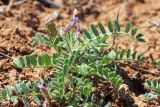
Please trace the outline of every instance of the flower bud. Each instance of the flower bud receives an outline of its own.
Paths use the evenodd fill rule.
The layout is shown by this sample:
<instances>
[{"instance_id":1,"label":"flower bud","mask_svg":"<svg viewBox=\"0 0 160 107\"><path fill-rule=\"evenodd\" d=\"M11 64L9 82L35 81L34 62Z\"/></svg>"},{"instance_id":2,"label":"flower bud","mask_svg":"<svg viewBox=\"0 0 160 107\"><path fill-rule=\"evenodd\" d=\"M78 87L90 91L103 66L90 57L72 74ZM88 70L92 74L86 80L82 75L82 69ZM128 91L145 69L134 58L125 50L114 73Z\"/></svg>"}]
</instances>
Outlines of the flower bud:
<instances>
[{"instance_id":1,"label":"flower bud","mask_svg":"<svg viewBox=\"0 0 160 107\"><path fill-rule=\"evenodd\" d=\"M79 24L77 27L77 36L79 36L81 32L81 26Z\"/></svg>"}]
</instances>

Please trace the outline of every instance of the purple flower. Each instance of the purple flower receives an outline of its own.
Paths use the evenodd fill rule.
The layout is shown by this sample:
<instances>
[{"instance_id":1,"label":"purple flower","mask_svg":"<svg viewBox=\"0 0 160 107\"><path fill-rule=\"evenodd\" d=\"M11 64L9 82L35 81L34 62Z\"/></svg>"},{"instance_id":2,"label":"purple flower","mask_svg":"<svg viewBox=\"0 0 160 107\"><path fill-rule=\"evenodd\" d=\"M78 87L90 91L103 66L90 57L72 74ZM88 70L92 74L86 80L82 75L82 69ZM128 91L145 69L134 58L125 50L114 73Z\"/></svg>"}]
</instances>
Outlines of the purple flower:
<instances>
[{"instance_id":1,"label":"purple flower","mask_svg":"<svg viewBox=\"0 0 160 107\"><path fill-rule=\"evenodd\" d=\"M81 26L79 24L77 27L77 36L79 36L81 32Z\"/></svg>"},{"instance_id":2,"label":"purple flower","mask_svg":"<svg viewBox=\"0 0 160 107\"><path fill-rule=\"evenodd\" d=\"M71 27L75 26L78 21L78 17L74 16L76 17L73 17L71 24L70 22L70 27Z\"/></svg>"},{"instance_id":3,"label":"purple flower","mask_svg":"<svg viewBox=\"0 0 160 107\"><path fill-rule=\"evenodd\" d=\"M74 9L73 14L73 20L74 18L78 13L78 10L76 9Z\"/></svg>"},{"instance_id":4,"label":"purple flower","mask_svg":"<svg viewBox=\"0 0 160 107\"><path fill-rule=\"evenodd\" d=\"M64 28L63 29L64 32L68 32L68 31L70 27L70 25L68 25Z\"/></svg>"},{"instance_id":5,"label":"purple flower","mask_svg":"<svg viewBox=\"0 0 160 107\"><path fill-rule=\"evenodd\" d=\"M47 102L45 101L42 103L42 107L47 107Z\"/></svg>"},{"instance_id":6,"label":"purple flower","mask_svg":"<svg viewBox=\"0 0 160 107\"><path fill-rule=\"evenodd\" d=\"M46 89L46 88L43 84L39 83L38 82L37 86L41 91L45 91Z\"/></svg>"},{"instance_id":7,"label":"purple flower","mask_svg":"<svg viewBox=\"0 0 160 107\"><path fill-rule=\"evenodd\" d=\"M73 12L72 20L69 25L66 26L63 30L64 32L68 32L70 28L76 25L78 21L78 17L76 17L76 15L78 12L76 8Z\"/></svg>"},{"instance_id":8,"label":"purple flower","mask_svg":"<svg viewBox=\"0 0 160 107\"><path fill-rule=\"evenodd\" d=\"M47 100L48 104L51 104L51 99L49 94L45 86L41 83L37 83L37 87L41 90L40 91L46 100ZM47 101L43 102L43 107L47 107L47 103L46 102Z\"/></svg>"}]
</instances>

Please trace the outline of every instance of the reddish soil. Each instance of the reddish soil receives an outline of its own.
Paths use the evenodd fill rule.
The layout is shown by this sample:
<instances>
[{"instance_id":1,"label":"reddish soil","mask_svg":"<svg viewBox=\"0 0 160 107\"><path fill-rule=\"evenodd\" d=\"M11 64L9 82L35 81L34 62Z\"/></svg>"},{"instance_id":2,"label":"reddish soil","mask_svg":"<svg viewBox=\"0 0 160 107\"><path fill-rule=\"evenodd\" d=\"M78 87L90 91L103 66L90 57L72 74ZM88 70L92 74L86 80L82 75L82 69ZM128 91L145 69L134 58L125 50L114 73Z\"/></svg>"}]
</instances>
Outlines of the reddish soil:
<instances>
[{"instance_id":1,"label":"reddish soil","mask_svg":"<svg viewBox=\"0 0 160 107\"><path fill-rule=\"evenodd\" d=\"M39 79L41 76L50 74L51 71L44 69L25 69L21 70L19 69L15 69L11 64L12 60L17 57L23 55L34 54L32 53L40 54L44 52L53 52L50 49L41 45L35 48L32 48L32 37L37 33L42 33L47 34L45 30L44 20L47 15L52 15L54 18L56 26L61 27L65 26L70 21L72 12L75 8L79 8L80 12L79 16L82 27L86 27L91 24L97 24L97 22L101 22L105 24L108 19L112 21L116 18L118 9L120 9L119 21L123 27L126 21L130 21L133 25L138 26L139 32L143 32L147 39L147 43L136 43L131 47L135 50L143 52L146 57L152 54L154 60L160 59L160 28L158 28L152 24L147 21L150 20L156 23L160 23L160 0L127 0L131 2L125 2L125 0L95 0L95 3L93 4L87 0L81 0L80 3L75 3L73 6L72 0L70 0L62 2L65 8L50 8L31 0L26 0L28 1L18 6L10 8L12 9L7 13L0 13L0 51L11 57L10 58L0 55L0 87L4 87L2 86L13 83L20 80L28 80ZM160 76L149 73L145 73L134 69L125 65L121 68L126 74L126 79L129 78L128 84L131 84L130 87L135 89L136 85L138 90L133 90L133 92L138 91L141 93L141 90L135 82L144 82L144 79L156 79L160 82ZM131 43L129 38L122 36L121 38L117 38L115 46L120 49L121 48L127 48ZM151 60L149 57L142 66L141 64L141 68L147 69L149 71L155 73L155 70L160 70L160 68L150 65ZM143 100L144 98L138 94L140 96L133 95L136 102L139 103L140 107L145 107L144 102L139 100ZM153 106L156 107L154 103Z\"/></svg>"}]
</instances>

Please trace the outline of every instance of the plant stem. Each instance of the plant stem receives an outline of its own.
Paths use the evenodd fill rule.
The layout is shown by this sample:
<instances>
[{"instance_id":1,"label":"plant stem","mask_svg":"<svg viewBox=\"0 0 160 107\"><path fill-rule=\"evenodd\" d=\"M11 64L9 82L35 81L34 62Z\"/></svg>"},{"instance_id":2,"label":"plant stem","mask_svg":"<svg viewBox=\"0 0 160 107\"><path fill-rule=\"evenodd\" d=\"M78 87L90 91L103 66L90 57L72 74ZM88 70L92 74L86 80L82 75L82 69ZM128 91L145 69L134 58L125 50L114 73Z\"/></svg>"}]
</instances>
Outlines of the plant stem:
<instances>
[{"instance_id":1,"label":"plant stem","mask_svg":"<svg viewBox=\"0 0 160 107\"><path fill-rule=\"evenodd\" d=\"M115 43L116 36L114 34L112 44L111 48L112 47L113 47Z\"/></svg>"},{"instance_id":2,"label":"plant stem","mask_svg":"<svg viewBox=\"0 0 160 107\"><path fill-rule=\"evenodd\" d=\"M64 37L64 41L65 41L67 46L70 53L72 52L71 48L68 42L65 34L63 35Z\"/></svg>"},{"instance_id":3,"label":"plant stem","mask_svg":"<svg viewBox=\"0 0 160 107\"><path fill-rule=\"evenodd\" d=\"M0 54L8 58L13 59L13 58L1 52L0 53Z\"/></svg>"},{"instance_id":4,"label":"plant stem","mask_svg":"<svg viewBox=\"0 0 160 107\"><path fill-rule=\"evenodd\" d=\"M144 69L139 68L141 67L134 66L127 64L119 62L116 62L117 65L118 63L124 65L124 64L132 68L133 69L138 70L136 71L141 71L143 73L148 73L154 75L160 76L160 74L158 73L150 72L150 70Z\"/></svg>"},{"instance_id":5,"label":"plant stem","mask_svg":"<svg viewBox=\"0 0 160 107\"><path fill-rule=\"evenodd\" d=\"M113 47L115 43L116 36L114 34L113 38L113 42L111 43L113 43L111 47ZM116 21L117 20L118 22L120 10L120 6L117 13ZM116 33L116 29L114 29L115 34Z\"/></svg>"}]
</instances>

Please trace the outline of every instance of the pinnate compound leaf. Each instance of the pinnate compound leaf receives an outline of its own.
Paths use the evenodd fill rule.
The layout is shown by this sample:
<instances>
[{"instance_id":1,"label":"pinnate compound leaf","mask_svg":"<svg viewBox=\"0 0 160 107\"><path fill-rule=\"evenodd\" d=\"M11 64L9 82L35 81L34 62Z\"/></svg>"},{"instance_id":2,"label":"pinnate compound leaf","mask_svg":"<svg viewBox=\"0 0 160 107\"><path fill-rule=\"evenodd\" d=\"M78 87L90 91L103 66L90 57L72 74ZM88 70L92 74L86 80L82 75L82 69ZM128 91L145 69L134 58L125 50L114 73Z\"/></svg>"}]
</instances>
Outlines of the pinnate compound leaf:
<instances>
[{"instance_id":1,"label":"pinnate compound leaf","mask_svg":"<svg viewBox=\"0 0 160 107\"><path fill-rule=\"evenodd\" d=\"M41 34L37 34L33 37L31 38L38 43L43 44L47 46L49 46L51 42L52 41L48 40L50 39L45 36Z\"/></svg>"},{"instance_id":2,"label":"pinnate compound leaf","mask_svg":"<svg viewBox=\"0 0 160 107\"><path fill-rule=\"evenodd\" d=\"M149 88L155 93L159 95L160 95L160 83L158 81L154 80L149 80L145 81L144 85Z\"/></svg>"},{"instance_id":3,"label":"pinnate compound leaf","mask_svg":"<svg viewBox=\"0 0 160 107\"><path fill-rule=\"evenodd\" d=\"M14 67L19 68L20 68L27 67L25 68L30 67L48 67L53 65L54 64L53 62L52 64L53 60L52 58L54 57L51 57L47 54L46 53L40 56L32 55L23 56L14 60L12 63ZM55 61L56 64L57 61Z\"/></svg>"}]
</instances>

